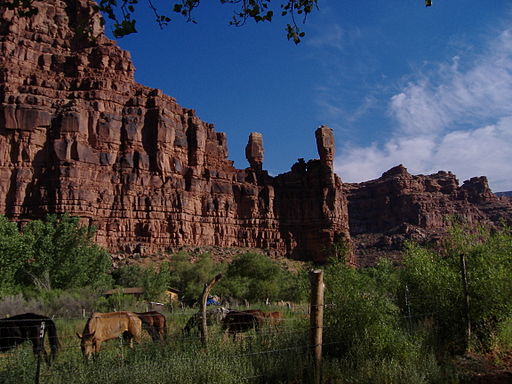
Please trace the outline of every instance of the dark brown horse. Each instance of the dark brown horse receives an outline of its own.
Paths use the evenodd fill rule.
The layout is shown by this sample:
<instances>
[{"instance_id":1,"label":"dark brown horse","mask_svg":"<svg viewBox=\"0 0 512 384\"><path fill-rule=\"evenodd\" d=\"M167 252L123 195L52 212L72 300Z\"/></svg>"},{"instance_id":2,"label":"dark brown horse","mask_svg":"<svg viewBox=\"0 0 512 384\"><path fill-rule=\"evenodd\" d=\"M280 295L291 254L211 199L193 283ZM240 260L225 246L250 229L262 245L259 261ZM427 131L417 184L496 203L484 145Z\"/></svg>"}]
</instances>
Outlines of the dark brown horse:
<instances>
[{"instance_id":1,"label":"dark brown horse","mask_svg":"<svg viewBox=\"0 0 512 384\"><path fill-rule=\"evenodd\" d=\"M26 341L31 341L34 354L42 353L48 365L55 359L59 346L57 331L53 320L45 316L31 313L26 313L6 318L0 319L0 353L9 350ZM51 351L49 357L44 347L44 337L47 333ZM44 329L43 337L41 339L41 329L43 323Z\"/></svg>"},{"instance_id":2,"label":"dark brown horse","mask_svg":"<svg viewBox=\"0 0 512 384\"><path fill-rule=\"evenodd\" d=\"M165 316L161 313L157 311L150 311L141 313L136 311L136 315L138 315L142 322L142 328L146 330L150 335L154 342L160 341L164 341L167 336L167 329L166 320Z\"/></svg>"},{"instance_id":3,"label":"dark brown horse","mask_svg":"<svg viewBox=\"0 0 512 384\"><path fill-rule=\"evenodd\" d=\"M244 311L230 311L223 320L222 329L235 338L237 333L244 332L254 329L258 332L261 328L263 324L264 320L264 313L260 310L248 310Z\"/></svg>"},{"instance_id":4,"label":"dark brown horse","mask_svg":"<svg viewBox=\"0 0 512 384\"><path fill-rule=\"evenodd\" d=\"M226 308L222 307L210 309L209 308L206 312L207 325L209 326L220 323L230 311ZM202 320L202 314L199 312L191 316L187 322L182 332L189 337L191 330L198 328L197 329L199 333L200 328L200 324Z\"/></svg>"}]
</instances>

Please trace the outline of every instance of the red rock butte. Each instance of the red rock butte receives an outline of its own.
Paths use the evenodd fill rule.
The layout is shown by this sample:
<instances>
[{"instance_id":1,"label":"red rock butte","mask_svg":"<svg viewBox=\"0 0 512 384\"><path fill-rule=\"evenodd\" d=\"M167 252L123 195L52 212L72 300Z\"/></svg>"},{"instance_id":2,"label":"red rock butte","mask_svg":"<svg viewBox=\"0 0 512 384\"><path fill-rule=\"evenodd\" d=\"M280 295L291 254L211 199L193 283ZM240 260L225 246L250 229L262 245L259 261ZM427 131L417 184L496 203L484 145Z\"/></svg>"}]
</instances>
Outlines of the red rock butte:
<instances>
[{"instance_id":1,"label":"red rock butte","mask_svg":"<svg viewBox=\"0 0 512 384\"><path fill-rule=\"evenodd\" d=\"M274 254L305 260L325 261L334 242L342 239L353 251L351 261L362 265L373 262L377 254L398 249L404 238L419 234L430 237L446 226L446 215L455 213L472 221L495 223L502 219L512 222L511 200L491 194L484 177L472 179L460 187L454 175L444 172L428 176L412 176L401 166L388 171L380 179L359 184L343 184L332 168L335 150L333 131L324 125L315 131L319 159L300 160L286 173L271 177L264 169L263 137L258 133L251 133L246 149L248 169L236 169L228 158L226 136L198 118L193 110L179 106L173 98L135 82L130 55L103 34L99 16L89 0L47 0L35 2L40 12L30 18L19 17L12 11L0 7L0 213L20 222L43 217L48 213L68 213L97 228L96 241L115 253L151 253L183 246L247 247L265 249Z\"/></svg>"}]
</instances>

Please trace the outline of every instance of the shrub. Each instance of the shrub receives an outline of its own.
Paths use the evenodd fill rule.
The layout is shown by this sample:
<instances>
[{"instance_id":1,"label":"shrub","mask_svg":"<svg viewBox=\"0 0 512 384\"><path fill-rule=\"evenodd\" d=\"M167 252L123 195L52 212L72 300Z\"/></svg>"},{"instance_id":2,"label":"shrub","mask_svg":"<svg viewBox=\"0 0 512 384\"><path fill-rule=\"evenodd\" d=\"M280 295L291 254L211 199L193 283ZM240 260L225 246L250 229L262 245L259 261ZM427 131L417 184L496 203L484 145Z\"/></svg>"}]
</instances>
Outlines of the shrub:
<instances>
[{"instance_id":1,"label":"shrub","mask_svg":"<svg viewBox=\"0 0 512 384\"><path fill-rule=\"evenodd\" d=\"M177 253L172 256L168 270L170 275L169 286L178 289L182 294L182 300L190 304L196 302L202 293L205 283L212 279L217 274L224 271L224 266L213 261L209 254L200 254L195 262L191 262L190 256L185 253Z\"/></svg>"},{"instance_id":2,"label":"shrub","mask_svg":"<svg viewBox=\"0 0 512 384\"><path fill-rule=\"evenodd\" d=\"M140 287L142 286L144 271L139 265L132 264L130 265L123 265L113 270L111 273L113 279L114 285L122 287Z\"/></svg>"},{"instance_id":3,"label":"shrub","mask_svg":"<svg viewBox=\"0 0 512 384\"><path fill-rule=\"evenodd\" d=\"M218 291L229 296L246 299L252 301L262 301L268 298L271 300L295 300L300 301L305 295L304 284L300 284L305 280L304 274L299 275L285 270L267 256L255 253L247 253L241 255L230 263L227 269L226 275L219 285Z\"/></svg>"},{"instance_id":4,"label":"shrub","mask_svg":"<svg viewBox=\"0 0 512 384\"><path fill-rule=\"evenodd\" d=\"M437 327L439 340L443 340L447 347L456 352L463 352L467 347L488 349L500 322L508 318L512 310L512 281L509 274L512 269L512 237L508 228L492 232L487 228L454 225L441 251L437 252L409 243L404 259L403 280L410 292L410 310L416 319L433 318ZM464 288L461 276L461 255L465 256L467 273L468 289L470 299L469 314L466 313ZM473 327L472 339L468 341L465 334L467 315Z\"/></svg>"},{"instance_id":5,"label":"shrub","mask_svg":"<svg viewBox=\"0 0 512 384\"><path fill-rule=\"evenodd\" d=\"M354 361L371 358L378 359L405 359L409 356L418 352L417 347L408 336L400 327L400 310L390 297L377 286L376 280L366 273L346 266L340 263L335 263L326 269L326 302L325 321L326 325L325 339L333 343L326 348L332 356L339 358L348 358Z\"/></svg>"},{"instance_id":6,"label":"shrub","mask_svg":"<svg viewBox=\"0 0 512 384\"><path fill-rule=\"evenodd\" d=\"M109 271L111 264L111 258L107 251L93 243L94 228L80 226L78 218L65 215L49 215L45 221L35 220L28 223L23 230L23 240L30 251L31 258L25 261L22 269L19 269L16 277L19 283L26 286L34 286L45 289L65 289L82 287L101 288L111 285Z\"/></svg>"},{"instance_id":7,"label":"shrub","mask_svg":"<svg viewBox=\"0 0 512 384\"><path fill-rule=\"evenodd\" d=\"M15 277L21 271L23 267L32 257L32 250L27 243L26 238L19 233L16 223L10 222L4 216L0 216L0 295L14 293L20 289Z\"/></svg>"}]
</instances>

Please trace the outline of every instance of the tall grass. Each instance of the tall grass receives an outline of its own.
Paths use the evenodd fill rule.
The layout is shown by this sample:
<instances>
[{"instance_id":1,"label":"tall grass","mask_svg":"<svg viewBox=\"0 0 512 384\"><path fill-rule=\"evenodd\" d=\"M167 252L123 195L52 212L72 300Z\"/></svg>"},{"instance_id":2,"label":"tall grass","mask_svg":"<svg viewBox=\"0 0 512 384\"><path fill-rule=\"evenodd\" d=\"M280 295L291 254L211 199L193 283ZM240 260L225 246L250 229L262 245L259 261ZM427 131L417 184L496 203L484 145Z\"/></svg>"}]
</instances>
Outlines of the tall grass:
<instances>
[{"instance_id":1,"label":"tall grass","mask_svg":"<svg viewBox=\"0 0 512 384\"><path fill-rule=\"evenodd\" d=\"M283 327L277 330L267 326L259 335L253 331L237 336L236 340L224 337L218 325L210 328L208 348L204 348L195 332L188 338L180 332L190 313L186 312L168 315L170 335L165 343L152 343L148 335L144 336L143 342L132 349L122 345L120 338L103 344L101 351L95 359L87 362L83 359L75 332L82 332L85 320L56 320L61 342L61 350L55 363L51 367L41 364L41 383L49 384L72 383L81 384L104 383L135 384L172 383L180 384L213 383L217 384L248 383L312 383L313 373L308 347L308 319L288 313ZM372 355L371 346L366 350L358 350L358 357L343 358L326 356L323 365L323 383L413 383L424 384L458 383L456 374L438 363L433 353L427 348L422 349L416 339L417 347L413 348L406 354L387 358L380 355ZM36 359L33 354L30 345L26 344L0 357L0 383L11 384L31 384L35 382ZM324 338L326 348L337 340Z\"/></svg>"},{"instance_id":2,"label":"tall grass","mask_svg":"<svg viewBox=\"0 0 512 384\"><path fill-rule=\"evenodd\" d=\"M153 344L149 337L145 337L142 344L130 349L122 345L120 340L112 340L103 344L101 351L93 361L84 361L79 346L79 341L73 333L81 330L85 321L66 321L62 320L58 322L61 341L61 351L52 367L41 364L41 382L49 384L66 383L84 384L89 383L149 384L164 383L190 384L203 383L274 383L307 382L309 360L306 346L307 331L304 326L289 326L280 333L266 327L260 335L252 331L233 340L222 335L218 326L212 328L210 334L208 348L204 348L197 336L182 337L179 325L172 327L172 334L166 342ZM34 383L36 366L36 360L28 343L2 356L0 360L0 383L11 384ZM187 318L179 315L180 322Z\"/></svg>"}]
</instances>

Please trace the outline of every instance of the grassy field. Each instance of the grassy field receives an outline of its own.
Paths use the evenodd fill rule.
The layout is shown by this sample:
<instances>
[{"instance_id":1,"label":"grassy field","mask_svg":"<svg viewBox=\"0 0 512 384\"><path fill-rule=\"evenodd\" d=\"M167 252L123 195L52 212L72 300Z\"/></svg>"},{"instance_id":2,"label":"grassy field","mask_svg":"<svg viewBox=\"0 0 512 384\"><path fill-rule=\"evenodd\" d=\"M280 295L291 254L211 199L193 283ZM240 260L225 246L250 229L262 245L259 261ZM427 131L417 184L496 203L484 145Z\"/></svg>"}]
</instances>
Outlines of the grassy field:
<instances>
[{"instance_id":1,"label":"grassy field","mask_svg":"<svg viewBox=\"0 0 512 384\"><path fill-rule=\"evenodd\" d=\"M254 331L239 335L235 340L222 334L219 324L209 327L209 339L208 348L203 347L196 331L189 336L184 336L181 330L193 311L188 310L167 313L169 338L163 343L153 343L145 332L142 343L130 350L119 338L104 343L98 356L93 361L85 361L80 350L80 342L75 333L82 332L86 319L55 319L59 334L61 347L58 357L51 367L41 363L40 383L56 384L65 383L107 383L132 384L175 383L179 384L214 383L313 383L313 374L308 345L309 321L303 311L298 312L286 311L284 323L277 329L267 326L259 334ZM323 383L416 383L470 383L453 363L439 365L439 357L427 349L416 355L403 360L370 357L364 360L336 359L325 355L322 369ZM35 382L37 361L28 342L11 351L0 355L0 384L31 384ZM466 374L476 377L482 373L469 371L477 365L472 361L465 360L462 368ZM326 351L333 341L324 339ZM502 332L510 332L511 327L505 327Z\"/></svg>"},{"instance_id":2,"label":"grassy field","mask_svg":"<svg viewBox=\"0 0 512 384\"><path fill-rule=\"evenodd\" d=\"M310 360L307 346L308 334L308 322L304 317L288 313L283 325L277 330L266 326L259 335L253 331L240 335L234 340L223 335L218 325L210 328L208 348L204 348L195 332L189 337L183 336L181 330L191 312L179 312L167 316L169 324L169 337L165 343L153 344L149 336L145 335L141 344L131 349L123 345L120 339L112 340L103 344L101 352L94 361L84 362L75 332L82 332L86 319L56 319L61 345L61 349L57 359L51 367L41 364L41 383L139 383L143 384L158 383L270 383L308 382ZM35 383L36 360L28 343L8 353L3 354L0 360L0 383Z\"/></svg>"}]
</instances>

